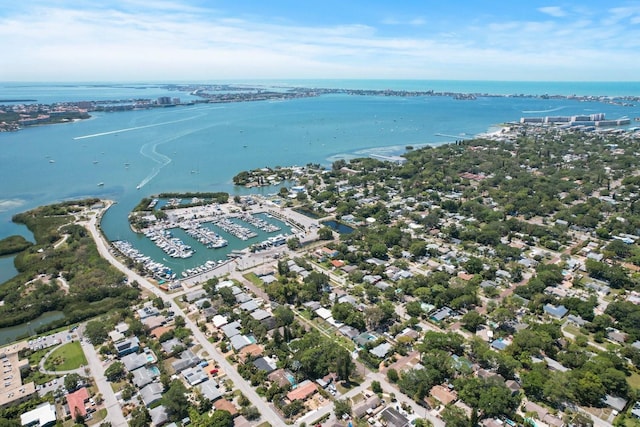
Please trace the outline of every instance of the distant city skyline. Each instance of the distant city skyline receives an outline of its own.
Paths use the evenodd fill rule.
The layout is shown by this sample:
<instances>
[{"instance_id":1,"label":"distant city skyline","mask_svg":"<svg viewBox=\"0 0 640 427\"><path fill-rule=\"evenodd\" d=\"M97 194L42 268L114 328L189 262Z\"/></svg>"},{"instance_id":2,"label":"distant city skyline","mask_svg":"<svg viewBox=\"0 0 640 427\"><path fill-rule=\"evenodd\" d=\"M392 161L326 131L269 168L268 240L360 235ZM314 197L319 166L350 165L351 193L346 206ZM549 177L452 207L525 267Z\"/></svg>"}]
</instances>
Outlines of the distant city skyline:
<instances>
[{"instance_id":1,"label":"distant city skyline","mask_svg":"<svg viewBox=\"0 0 640 427\"><path fill-rule=\"evenodd\" d=\"M107 0L102 2L59 0L28 0L4 5L0 13L0 37L3 53L0 81L50 82L119 81L199 81L269 79L393 79L552 81L637 81L640 74L640 1L560 1L556 2L499 0L482 2L453 0L447 2L411 0L399 2L376 0L331 0L300 2L285 0L236 2L225 0L169 0L150 2L139 0Z\"/></svg>"}]
</instances>

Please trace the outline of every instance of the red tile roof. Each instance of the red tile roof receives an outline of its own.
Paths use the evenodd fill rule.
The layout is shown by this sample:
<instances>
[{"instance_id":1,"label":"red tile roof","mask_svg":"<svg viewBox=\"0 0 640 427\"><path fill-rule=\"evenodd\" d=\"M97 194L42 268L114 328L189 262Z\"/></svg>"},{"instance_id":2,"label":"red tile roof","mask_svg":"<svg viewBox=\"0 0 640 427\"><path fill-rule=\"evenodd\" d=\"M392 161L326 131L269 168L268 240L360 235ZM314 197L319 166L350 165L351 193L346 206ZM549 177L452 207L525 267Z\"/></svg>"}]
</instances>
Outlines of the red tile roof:
<instances>
[{"instance_id":1,"label":"red tile roof","mask_svg":"<svg viewBox=\"0 0 640 427\"><path fill-rule=\"evenodd\" d=\"M67 395L67 401L69 408L71 416L75 418L76 415L79 414L86 417L86 412L85 403L89 398L88 388L84 387L76 391Z\"/></svg>"},{"instance_id":2,"label":"red tile roof","mask_svg":"<svg viewBox=\"0 0 640 427\"><path fill-rule=\"evenodd\" d=\"M316 383L308 381L310 382L302 383L295 389L287 393L287 397L290 401L299 400L304 400L310 396L317 391L317 387Z\"/></svg>"}]
</instances>

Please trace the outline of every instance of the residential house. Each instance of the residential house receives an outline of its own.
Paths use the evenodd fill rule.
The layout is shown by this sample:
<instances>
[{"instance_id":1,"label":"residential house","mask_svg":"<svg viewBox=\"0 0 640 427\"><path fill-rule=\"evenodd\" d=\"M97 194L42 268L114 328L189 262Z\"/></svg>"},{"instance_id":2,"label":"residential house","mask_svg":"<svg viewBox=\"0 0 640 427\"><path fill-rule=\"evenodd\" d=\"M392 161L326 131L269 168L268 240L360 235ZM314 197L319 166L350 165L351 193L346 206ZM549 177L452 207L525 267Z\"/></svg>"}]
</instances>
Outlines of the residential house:
<instances>
[{"instance_id":1,"label":"residential house","mask_svg":"<svg viewBox=\"0 0 640 427\"><path fill-rule=\"evenodd\" d=\"M142 388L147 385L153 382L158 376L157 371L156 372L157 366L154 370L153 368L139 369L133 371L133 376L132 381L138 388Z\"/></svg>"},{"instance_id":2,"label":"residential house","mask_svg":"<svg viewBox=\"0 0 640 427\"><path fill-rule=\"evenodd\" d=\"M438 310L430 315L430 319L436 322L441 322L451 316L452 316L453 312L452 308L447 307L443 307Z\"/></svg>"},{"instance_id":3,"label":"residential house","mask_svg":"<svg viewBox=\"0 0 640 427\"><path fill-rule=\"evenodd\" d=\"M115 344L116 350L119 358L129 354L137 352L139 350L140 340L135 336L131 338L120 342Z\"/></svg>"},{"instance_id":4,"label":"residential house","mask_svg":"<svg viewBox=\"0 0 640 427\"><path fill-rule=\"evenodd\" d=\"M196 389L199 390L202 395L208 399L213 402L221 398L224 393L219 389L218 385L215 381L211 380L206 380L208 381L203 382L196 386Z\"/></svg>"},{"instance_id":5,"label":"residential house","mask_svg":"<svg viewBox=\"0 0 640 427\"><path fill-rule=\"evenodd\" d=\"M159 427L167 424L168 420L168 416L166 408L162 405L156 407L149 410L149 414L151 418L151 427Z\"/></svg>"},{"instance_id":6,"label":"residential house","mask_svg":"<svg viewBox=\"0 0 640 427\"><path fill-rule=\"evenodd\" d=\"M163 350L166 354L172 354L176 348L184 348L184 344L179 340L176 338L172 338L160 344Z\"/></svg>"},{"instance_id":7,"label":"residential house","mask_svg":"<svg viewBox=\"0 0 640 427\"><path fill-rule=\"evenodd\" d=\"M399 411L392 407L387 407L382 411L380 416L386 423L387 427L405 427L409 426L409 422L408 418L401 414Z\"/></svg>"},{"instance_id":8,"label":"residential house","mask_svg":"<svg viewBox=\"0 0 640 427\"><path fill-rule=\"evenodd\" d=\"M374 395L355 405L352 410L352 415L356 418L361 418L370 413L381 404L381 399L376 395Z\"/></svg>"},{"instance_id":9,"label":"residential house","mask_svg":"<svg viewBox=\"0 0 640 427\"><path fill-rule=\"evenodd\" d=\"M208 377L204 370L200 366L195 366L190 368L184 369L181 373L187 382L190 386L194 386L201 383L207 381Z\"/></svg>"},{"instance_id":10,"label":"residential house","mask_svg":"<svg viewBox=\"0 0 640 427\"><path fill-rule=\"evenodd\" d=\"M267 377L269 380L277 384L281 387L284 387L289 385L293 385L295 382L293 375L289 372L284 369L277 369L269 374Z\"/></svg>"},{"instance_id":11,"label":"residential house","mask_svg":"<svg viewBox=\"0 0 640 427\"><path fill-rule=\"evenodd\" d=\"M147 358L147 353L142 353L138 354L130 354L125 356L121 358L121 361L124 365L128 372L132 372L140 368L145 366L149 363L153 361Z\"/></svg>"},{"instance_id":12,"label":"residential house","mask_svg":"<svg viewBox=\"0 0 640 427\"><path fill-rule=\"evenodd\" d=\"M289 401L302 400L304 401L316 392L318 388L317 383L306 380L299 384L298 383L298 387L288 392L286 397Z\"/></svg>"},{"instance_id":13,"label":"residential house","mask_svg":"<svg viewBox=\"0 0 640 427\"><path fill-rule=\"evenodd\" d=\"M232 347L235 351L238 351L247 346L253 343L253 342L250 338L245 335L235 335L230 338L230 343Z\"/></svg>"},{"instance_id":14,"label":"residential house","mask_svg":"<svg viewBox=\"0 0 640 427\"><path fill-rule=\"evenodd\" d=\"M563 305L556 306L551 304L545 304L543 307L544 312L552 317L559 319L561 319L567 314L569 310Z\"/></svg>"},{"instance_id":15,"label":"residential house","mask_svg":"<svg viewBox=\"0 0 640 427\"><path fill-rule=\"evenodd\" d=\"M196 366L201 360L188 349L180 354L179 360L172 362L172 367L176 373L182 372L184 370Z\"/></svg>"},{"instance_id":16,"label":"residential house","mask_svg":"<svg viewBox=\"0 0 640 427\"><path fill-rule=\"evenodd\" d=\"M268 374L276 370L277 366L275 360L270 357L266 356L256 359L253 363L254 365L257 369L265 371Z\"/></svg>"},{"instance_id":17,"label":"residential house","mask_svg":"<svg viewBox=\"0 0 640 427\"><path fill-rule=\"evenodd\" d=\"M553 427L561 427L564 425L563 421L559 418L553 415L545 408L533 402L529 401L525 403L524 412L531 412L535 413L538 419L543 422Z\"/></svg>"},{"instance_id":18,"label":"residential house","mask_svg":"<svg viewBox=\"0 0 640 427\"><path fill-rule=\"evenodd\" d=\"M142 400L146 407L150 407L155 403L161 400L163 391L163 385L154 382L147 385L140 390L140 396Z\"/></svg>"},{"instance_id":19,"label":"residential house","mask_svg":"<svg viewBox=\"0 0 640 427\"><path fill-rule=\"evenodd\" d=\"M437 385L432 387L430 391L430 395L439 401L443 405L447 405L454 402L458 399L457 394L454 390L450 390L448 387L441 385Z\"/></svg>"},{"instance_id":20,"label":"residential house","mask_svg":"<svg viewBox=\"0 0 640 427\"><path fill-rule=\"evenodd\" d=\"M388 342L384 342L371 349L369 352L379 358L384 359L392 349L392 345Z\"/></svg>"}]
</instances>

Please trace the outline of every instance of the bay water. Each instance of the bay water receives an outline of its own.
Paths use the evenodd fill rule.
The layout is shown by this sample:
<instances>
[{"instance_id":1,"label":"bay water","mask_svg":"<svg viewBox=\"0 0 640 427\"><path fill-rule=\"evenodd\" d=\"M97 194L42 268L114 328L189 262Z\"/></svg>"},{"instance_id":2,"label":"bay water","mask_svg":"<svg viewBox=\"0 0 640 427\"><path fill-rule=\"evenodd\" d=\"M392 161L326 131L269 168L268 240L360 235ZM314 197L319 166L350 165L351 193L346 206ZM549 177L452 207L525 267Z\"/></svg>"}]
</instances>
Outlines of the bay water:
<instances>
[{"instance_id":1,"label":"bay water","mask_svg":"<svg viewBox=\"0 0 640 427\"><path fill-rule=\"evenodd\" d=\"M475 100L465 101L442 96L403 97L399 96L357 96L334 94L296 100L208 104L112 113L92 113L91 119L66 124L31 127L14 133L0 133L0 238L16 233L32 238L24 227L11 223L12 214L57 201L93 196L118 201L103 218L102 229L111 240L128 240L145 253L162 262L165 257L150 241L131 232L126 217L143 196L170 191L226 191L233 195L250 193L246 189L233 186L232 177L240 171L257 168L319 163L328 167L333 161L374 154L395 155L404 153L407 146L437 145L476 135L523 116L572 115L604 112L609 119L640 116L640 106L576 100L508 96L498 97L479 97ZM425 90L502 94L640 95L640 85L635 83L449 82L382 81L285 81L268 83L281 86L334 87L366 89ZM34 98L41 102L114 99L172 96L186 100L194 97L184 92L167 91L160 85L0 85L0 99ZM199 256L189 260L170 261L178 271L203 262ZM230 240L227 250L240 249L248 243ZM279 188L264 188L250 192L275 193Z\"/></svg>"}]
</instances>

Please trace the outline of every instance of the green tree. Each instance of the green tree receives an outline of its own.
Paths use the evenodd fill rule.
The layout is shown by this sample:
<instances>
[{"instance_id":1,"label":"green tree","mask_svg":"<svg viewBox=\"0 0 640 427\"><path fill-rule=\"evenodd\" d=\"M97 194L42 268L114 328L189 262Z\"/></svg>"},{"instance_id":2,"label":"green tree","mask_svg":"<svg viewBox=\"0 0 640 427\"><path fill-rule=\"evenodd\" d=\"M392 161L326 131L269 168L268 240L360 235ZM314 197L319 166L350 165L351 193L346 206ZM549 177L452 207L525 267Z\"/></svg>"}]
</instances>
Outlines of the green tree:
<instances>
[{"instance_id":1,"label":"green tree","mask_svg":"<svg viewBox=\"0 0 640 427\"><path fill-rule=\"evenodd\" d=\"M481 259L474 257L470 257L463 265L468 274L477 274L482 272L483 270L483 263Z\"/></svg>"},{"instance_id":2,"label":"green tree","mask_svg":"<svg viewBox=\"0 0 640 427\"><path fill-rule=\"evenodd\" d=\"M189 403L187 399L187 391L183 383L178 380L172 381L168 390L164 394L162 398L162 402L166 409L168 417L172 421L177 421L187 416L188 412Z\"/></svg>"},{"instance_id":3,"label":"green tree","mask_svg":"<svg viewBox=\"0 0 640 427\"><path fill-rule=\"evenodd\" d=\"M254 406L247 406L242 408L240 412L247 420L252 421L258 420L261 416L261 415L258 409Z\"/></svg>"},{"instance_id":4,"label":"green tree","mask_svg":"<svg viewBox=\"0 0 640 427\"><path fill-rule=\"evenodd\" d=\"M70 373L72 374L67 374L65 378L64 379L64 386L67 391L72 392L76 390L79 386L81 381L82 381L82 377L79 374L75 373Z\"/></svg>"},{"instance_id":5,"label":"green tree","mask_svg":"<svg viewBox=\"0 0 640 427\"><path fill-rule=\"evenodd\" d=\"M465 329L471 332L475 333L479 326L483 324L484 320L483 316L478 313L478 312L474 310L469 310L462 318L462 323Z\"/></svg>"},{"instance_id":6,"label":"green tree","mask_svg":"<svg viewBox=\"0 0 640 427\"><path fill-rule=\"evenodd\" d=\"M295 316L293 311L289 307L281 305L272 310L278 326L288 326L292 324L294 320Z\"/></svg>"},{"instance_id":7,"label":"green tree","mask_svg":"<svg viewBox=\"0 0 640 427\"><path fill-rule=\"evenodd\" d=\"M99 321L95 320L87 323L84 331L84 336L88 338L93 345L96 346L102 344L107 340L108 334L107 327L104 321Z\"/></svg>"},{"instance_id":8,"label":"green tree","mask_svg":"<svg viewBox=\"0 0 640 427\"><path fill-rule=\"evenodd\" d=\"M138 406L131 412L129 424L130 427L145 427L149 426L151 421L151 417L146 407L144 406Z\"/></svg>"},{"instance_id":9,"label":"green tree","mask_svg":"<svg viewBox=\"0 0 640 427\"><path fill-rule=\"evenodd\" d=\"M318 231L318 238L321 240L333 240L333 230L330 228L325 226L325 227L320 228Z\"/></svg>"},{"instance_id":10,"label":"green tree","mask_svg":"<svg viewBox=\"0 0 640 427\"><path fill-rule=\"evenodd\" d=\"M347 399L337 399L334 403L334 411L335 415L339 420L344 414L348 415L352 415L351 414L352 409L350 401Z\"/></svg>"},{"instance_id":11,"label":"green tree","mask_svg":"<svg viewBox=\"0 0 640 427\"><path fill-rule=\"evenodd\" d=\"M392 383L396 383L398 380L399 379L399 375L396 369L392 368L391 368L387 370L387 376L388 380Z\"/></svg>"},{"instance_id":12,"label":"green tree","mask_svg":"<svg viewBox=\"0 0 640 427\"><path fill-rule=\"evenodd\" d=\"M301 246L300 239L296 237L292 237L286 240L288 249L292 250L296 250L297 249Z\"/></svg>"},{"instance_id":13,"label":"green tree","mask_svg":"<svg viewBox=\"0 0 640 427\"><path fill-rule=\"evenodd\" d=\"M176 328L184 328L186 324L186 323L183 317L178 315L179 316L175 316L174 320L174 324ZM226 289L225 287L224 289Z\"/></svg>"},{"instance_id":14,"label":"green tree","mask_svg":"<svg viewBox=\"0 0 640 427\"><path fill-rule=\"evenodd\" d=\"M104 375L108 381L114 382L124 378L125 374L126 374L125 367L123 363L119 361L115 361L105 370Z\"/></svg>"},{"instance_id":15,"label":"green tree","mask_svg":"<svg viewBox=\"0 0 640 427\"><path fill-rule=\"evenodd\" d=\"M210 418L209 418L207 426L212 427L233 427L234 424L232 415L228 411L224 410L216 410Z\"/></svg>"},{"instance_id":16,"label":"green tree","mask_svg":"<svg viewBox=\"0 0 640 427\"><path fill-rule=\"evenodd\" d=\"M447 427L470 427L471 423L464 410L450 404L443 409L441 413L441 417Z\"/></svg>"},{"instance_id":17,"label":"green tree","mask_svg":"<svg viewBox=\"0 0 640 427\"><path fill-rule=\"evenodd\" d=\"M372 256L376 258L385 259L387 258L387 250L388 250L386 245L382 243L376 243L371 246L371 247L370 251Z\"/></svg>"}]
</instances>

